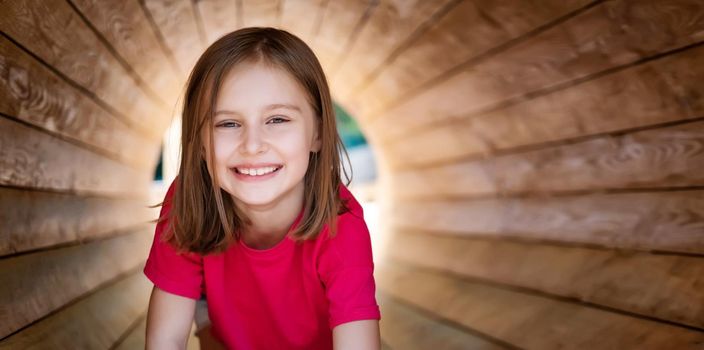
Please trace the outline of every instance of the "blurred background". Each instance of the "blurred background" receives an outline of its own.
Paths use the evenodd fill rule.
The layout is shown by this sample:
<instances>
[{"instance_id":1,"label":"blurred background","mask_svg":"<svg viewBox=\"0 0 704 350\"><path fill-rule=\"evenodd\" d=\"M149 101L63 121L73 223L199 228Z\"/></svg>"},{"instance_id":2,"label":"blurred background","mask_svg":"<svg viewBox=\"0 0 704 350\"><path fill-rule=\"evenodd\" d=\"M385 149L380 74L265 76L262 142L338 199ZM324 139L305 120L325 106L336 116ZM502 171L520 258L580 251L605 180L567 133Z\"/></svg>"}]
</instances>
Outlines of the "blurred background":
<instances>
[{"instance_id":1,"label":"blurred background","mask_svg":"<svg viewBox=\"0 0 704 350\"><path fill-rule=\"evenodd\" d=\"M384 349L704 349L704 2L700 0L189 0L1 0L0 13L0 349L142 349L150 283L142 273L159 210L146 207L160 202L177 169L181 94L190 67L207 46L222 35L242 27L269 26L286 29L305 40L317 53L332 87L340 133L348 147L354 178L350 189L363 204L373 240L378 301L382 311L381 330Z\"/></svg>"}]
</instances>

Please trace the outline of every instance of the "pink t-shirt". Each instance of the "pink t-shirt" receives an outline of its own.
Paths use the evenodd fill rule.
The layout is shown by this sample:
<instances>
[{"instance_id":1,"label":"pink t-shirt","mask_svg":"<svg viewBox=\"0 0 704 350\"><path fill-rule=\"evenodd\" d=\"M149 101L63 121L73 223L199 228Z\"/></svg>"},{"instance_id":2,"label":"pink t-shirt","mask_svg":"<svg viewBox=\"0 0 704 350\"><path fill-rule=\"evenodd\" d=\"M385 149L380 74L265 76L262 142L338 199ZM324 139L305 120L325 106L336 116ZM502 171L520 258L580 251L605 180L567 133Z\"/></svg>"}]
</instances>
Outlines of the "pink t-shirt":
<instances>
[{"instance_id":1,"label":"pink t-shirt","mask_svg":"<svg viewBox=\"0 0 704 350\"><path fill-rule=\"evenodd\" d=\"M347 202L350 212L338 215L338 234L329 240L327 224L316 239L297 243L288 236L272 248L261 250L250 248L241 241L236 241L224 253L201 256L195 253L177 254L172 246L159 240L167 222L157 224L154 241L143 273L159 288L174 294L194 299L206 295L213 334L230 349L332 349L332 329L339 324L357 320L382 318L375 296L374 266L369 232L364 220L361 206L344 185L340 185L340 197ZM168 188L161 215L168 211L177 179ZM289 229L290 234L302 218L302 210Z\"/></svg>"}]
</instances>

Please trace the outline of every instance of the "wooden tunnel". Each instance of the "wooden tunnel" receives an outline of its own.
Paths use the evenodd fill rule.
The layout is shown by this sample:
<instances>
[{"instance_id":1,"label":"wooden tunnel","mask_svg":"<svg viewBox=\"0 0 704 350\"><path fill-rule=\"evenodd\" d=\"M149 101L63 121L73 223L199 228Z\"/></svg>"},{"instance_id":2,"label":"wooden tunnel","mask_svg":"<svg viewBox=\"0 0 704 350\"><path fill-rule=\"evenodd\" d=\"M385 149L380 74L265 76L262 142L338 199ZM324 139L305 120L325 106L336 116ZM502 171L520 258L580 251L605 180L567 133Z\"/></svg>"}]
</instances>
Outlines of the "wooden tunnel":
<instances>
[{"instance_id":1,"label":"wooden tunnel","mask_svg":"<svg viewBox=\"0 0 704 350\"><path fill-rule=\"evenodd\" d=\"M150 283L141 272L153 234L154 211L145 207L163 133L168 126L186 75L201 51L222 34L246 26L274 26L293 32L312 46L325 68L335 100L357 118L376 154L380 175L376 196L381 205L386 254L375 263L383 345L389 349L492 349L497 348L704 349L704 3L700 0L437 0L433 1L351 0L162 0L97 1L93 0L0 0L0 349L141 348Z\"/></svg>"}]
</instances>

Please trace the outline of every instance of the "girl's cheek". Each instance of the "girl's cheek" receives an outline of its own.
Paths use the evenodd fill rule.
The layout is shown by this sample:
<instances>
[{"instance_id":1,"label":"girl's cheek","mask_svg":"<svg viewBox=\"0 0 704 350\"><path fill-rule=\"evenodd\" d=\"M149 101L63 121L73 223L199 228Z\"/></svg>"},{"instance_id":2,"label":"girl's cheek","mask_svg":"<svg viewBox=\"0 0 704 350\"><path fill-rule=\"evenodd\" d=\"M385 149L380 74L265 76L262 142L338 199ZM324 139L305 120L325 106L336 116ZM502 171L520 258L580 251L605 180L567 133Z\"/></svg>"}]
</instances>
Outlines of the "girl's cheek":
<instances>
[{"instance_id":1,"label":"girl's cheek","mask_svg":"<svg viewBox=\"0 0 704 350\"><path fill-rule=\"evenodd\" d=\"M213 145L215 149L215 159L223 158L227 158L231 153L237 149L238 145L238 140L234 138L228 139L216 139Z\"/></svg>"},{"instance_id":2,"label":"girl's cheek","mask_svg":"<svg viewBox=\"0 0 704 350\"><path fill-rule=\"evenodd\" d=\"M276 142L277 144L277 148L290 155L294 156L305 153L307 154L307 152L304 152L306 147L305 137L301 134L296 134L292 135L287 135L283 137L278 138Z\"/></svg>"}]
</instances>

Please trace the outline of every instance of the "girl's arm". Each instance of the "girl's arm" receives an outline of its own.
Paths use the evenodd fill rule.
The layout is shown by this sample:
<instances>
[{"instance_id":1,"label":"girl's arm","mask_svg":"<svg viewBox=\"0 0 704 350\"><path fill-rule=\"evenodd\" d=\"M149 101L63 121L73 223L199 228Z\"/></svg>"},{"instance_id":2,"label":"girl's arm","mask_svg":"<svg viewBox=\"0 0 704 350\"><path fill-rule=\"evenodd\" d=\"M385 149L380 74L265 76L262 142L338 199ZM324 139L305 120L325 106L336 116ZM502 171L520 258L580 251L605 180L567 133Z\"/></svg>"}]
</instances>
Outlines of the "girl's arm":
<instances>
[{"instance_id":1,"label":"girl's arm","mask_svg":"<svg viewBox=\"0 0 704 350\"><path fill-rule=\"evenodd\" d=\"M186 349L186 347L193 321L196 300L169 293L162 290L155 286L154 287L151 294L147 316L146 347L147 350L154 349Z\"/></svg>"},{"instance_id":2,"label":"girl's arm","mask_svg":"<svg viewBox=\"0 0 704 350\"><path fill-rule=\"evenodd\" d=\"M360 320L341 324L333 328L333 344L335 350L359 349L368 350L380 350L380 341L379 320Z\"/></svg>"}]
</instances>

